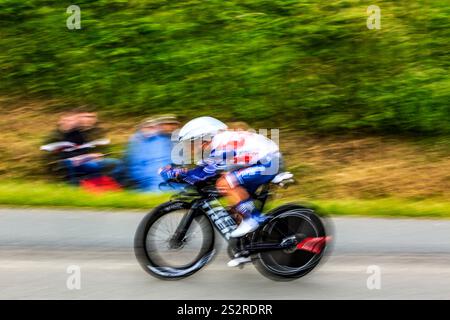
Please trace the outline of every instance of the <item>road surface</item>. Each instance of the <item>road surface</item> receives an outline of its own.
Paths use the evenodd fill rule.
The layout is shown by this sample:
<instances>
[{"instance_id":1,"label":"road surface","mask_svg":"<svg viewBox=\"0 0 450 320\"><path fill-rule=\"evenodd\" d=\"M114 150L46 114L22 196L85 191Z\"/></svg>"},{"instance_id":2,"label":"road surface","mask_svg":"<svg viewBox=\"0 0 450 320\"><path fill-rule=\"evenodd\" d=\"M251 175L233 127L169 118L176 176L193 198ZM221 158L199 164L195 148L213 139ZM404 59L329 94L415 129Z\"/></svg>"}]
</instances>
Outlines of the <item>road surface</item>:
<instances>
[{"instance_id":1,"label":"road surface","mask_svg":"<svg viewBox=\"0 0 450 320\"><path fill-rule=\"evenodd\" d=\"M231 269L226 266L227 258L223 249L213 263L190 278L178 281L160 281L146 274L136 262L132 248L134 233L144 213L139 211L117 212L93 212L70 209L0 209L0 299L450 299L450 220L434 220L350 218L333 218L336 237L333 253L320 268L302 279L289 282L275 282L262 277L252 265L246 265L244 269ZM80 289L68 289L67 284L72 265L80 270ZM377 282L369 271L380 270L380 289L372 288ZM368 279L372 289L367 287Z\"/></svg>"}]
</instances>

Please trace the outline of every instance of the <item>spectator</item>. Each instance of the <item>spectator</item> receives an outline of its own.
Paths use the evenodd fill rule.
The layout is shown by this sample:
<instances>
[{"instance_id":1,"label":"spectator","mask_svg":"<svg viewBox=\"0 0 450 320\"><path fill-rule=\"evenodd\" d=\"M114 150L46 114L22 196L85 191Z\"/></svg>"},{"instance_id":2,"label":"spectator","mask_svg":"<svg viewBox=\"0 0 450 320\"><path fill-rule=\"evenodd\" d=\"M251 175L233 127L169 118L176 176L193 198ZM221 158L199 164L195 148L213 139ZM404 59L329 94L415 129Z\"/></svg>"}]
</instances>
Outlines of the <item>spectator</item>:
<instances>
[{"instance_id":1,"label":"spectator","mask_svg":"<svg viewBox=\"0 0 450 320\"><path fill-rule=\"evenodd\" d=\"M74 129L78 126L77 113L78 112L71 111L61 114L57 123L57 128L53 130L45 142L45 145L48 145L63 141L70 142L76 145L82 144L83 138L80 132ZM63 163L63 159L77 155L77 151L67 152L63 152L63 147L55 147L47 151L51 152L46 153L44 159L48 165L49 173L53 176L57 175L59 179L69 179L67 172L66 167ZM44 146L40 148L43 149Z\"/></svg>"},{"instance_id":2,"label":"spectator","mask_svg":"<svg viewBox=\"0 0 450 320\"><path fill-rule=\"evenodd\" d=\"M136 133L130 138L126 154L126 164L129 180L137 189L147 192L156 192L160 191L159 184L164 181L158 173L158 169L168 164L172 163L171 158L172 143L171 138L171 133L178 127L179 123L174 116L168 115L151 118L146 120L140 124Z\"/></svg>"},{"instance_id":3,"label":"spectator","mask_svg":"<svg viewBox=\"0 0 450 320\"><path fill-rule=\"evenodd\" d=\"M80 112L78 115L79 126L82 133L85 141L92 141L104 138L106 134L104 129L98 126L98 120L97 113L93 112Z\"/></svg>"},{"instance_id":4,"label":"spectator","mask_svg":"<svg viewBox=\"0 0 450 320\"><path fill-rule=\"evenodd\" d=\"M116 159L104 157L104 154L98 149L103 145L110 142L105 139L102 141L98 140L94 141L93 132L100 132L96 125L97 121L97 117L95 113L91 113L76 111L72 111L62 114L58 122L58 127L49 137L47 144L63 143L72 144L71 148L67 146L57 149L52 152L54 160L52 162L62 163L67 171L67 177L71 183L78 184L81 177L82 178L100 176L101 174L108 173L115 178L119 176L121 169L121 161ZM97 139L101 138L101 136L96 136Z\"/></svg>"}]
</instances>

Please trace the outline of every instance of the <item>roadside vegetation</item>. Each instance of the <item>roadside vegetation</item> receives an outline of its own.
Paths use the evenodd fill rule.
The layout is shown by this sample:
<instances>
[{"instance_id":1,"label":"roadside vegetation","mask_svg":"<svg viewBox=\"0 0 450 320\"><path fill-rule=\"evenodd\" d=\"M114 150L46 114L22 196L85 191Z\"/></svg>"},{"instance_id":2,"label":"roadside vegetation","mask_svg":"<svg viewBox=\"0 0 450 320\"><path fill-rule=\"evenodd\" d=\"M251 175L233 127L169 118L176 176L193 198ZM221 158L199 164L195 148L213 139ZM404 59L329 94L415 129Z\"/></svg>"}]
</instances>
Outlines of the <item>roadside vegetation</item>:
<instances>
[{"instance_id":1,"label":"roadside vegetation","mask_svg":"<svg viewBox=\"0 0 450 320\"><path fill-rule=\"evenodd\" d=\"M170 199L170 194L146 194L130 192L111 192L99 194L89 193L80 189L61 184L38 182L15 182L2 181L0 185L0 206L43 207L58 207L104 209L133 209L148 210ZM387 198L370 200L366 199L311 199L307 200L289 196L282 199L277 198L268 203L267 210L277 205L288 202L299 202L311 204L317 207L322 213L333 216L405 217L426 218L450 218L450 201L442 199L430 199L426 200Z\"/></svg>"},{"instance_id":2,"label":"roadside vegetation","mask_svg":"<svg viewBox=\"0 0 450 320\"><path fill-rule=\"evenodd\" d=\"M366 28L367 7L374 2L362 0L335 0L325 1L303 0L241 0L177 1L155 0L126 1L120 0L81 0L76 3L81 8L81 30L68 30L66 26L66 8L73 3L35 0L0 1L1 36L0 41L0 93L19 97L41 97L63 101L49 106L53 111L85 103L114 115L138 115L171 112L186 118L206 114L229 120L245 121L256 127L276 128L285 127L323 133L364 132L437 135L450 133L449 83L450 7L445 1L379 0L376 4L381 8L381 30L370 30Z\"/></svg>"},{"instance_id":3,"label":"roadside vegetation","mask_svg":"<svg viewBox=\"0 0 450 320\"><path fill-rule=\"evenodd\" d=\"M300 1L288 0L173 1L159 0L124 1L120 0L81 0L76 3L81 9L81 30L68 30L66 24L68 3L36 0L0 1L0 200L0 205L61 206L104 208L149 208L167 199L167 195L152 196L129 192L90 194L58 182L46 170L39 147L55 125L60 112L84 105L99 111L101 124L112 141L112 157L121 157L128 139L141 119L154 114L175 113L183 121L202 115L215 116L225 121L243 121L253 128L280 128L280 142L287 168L295 174L297 184L286 190L281 190L277 201L304 200L313 202L329 213L340 214L441 217L449 216L450 182L450 83L448 71L450 66L450 6L444 1L381 0L376 3L381 9L381 30L370 30L366 28L367 8L373 2L361 0Z\"/></svg>"},{"instance_id":4,"label":"roadside vegetation","mask_svg":"<svg viewBox=\"0 0 450 320\"><path fill-rule=\"evenodd\" d=\"M295 174L296 183L285 190L279 189L274 204L290 201L305 201L314 203L327 213L338 215L399 216L422 217L446 217L450 216L450 182L450 143L445 136L416 138L396 136L363 135L355 136L318 135L282 130L280 136L280 144L284 154L287 168ZM42 159L43 153L38 148L56 121L58 114L46 112L46 107L49 101L22 101L8 109L0 120L0 206L33 206L149 209L168 199L169 195L152 195L127 192L92 194L53 179L44 169L46 164ZM143 117L106 117L101 114L99 119L108 119L102 123L113 143L114 157L121 157L128 138L133 131L135 124ZM0 107L9 101L4 97L0 102Z\"/></svg>"}]
</instances>

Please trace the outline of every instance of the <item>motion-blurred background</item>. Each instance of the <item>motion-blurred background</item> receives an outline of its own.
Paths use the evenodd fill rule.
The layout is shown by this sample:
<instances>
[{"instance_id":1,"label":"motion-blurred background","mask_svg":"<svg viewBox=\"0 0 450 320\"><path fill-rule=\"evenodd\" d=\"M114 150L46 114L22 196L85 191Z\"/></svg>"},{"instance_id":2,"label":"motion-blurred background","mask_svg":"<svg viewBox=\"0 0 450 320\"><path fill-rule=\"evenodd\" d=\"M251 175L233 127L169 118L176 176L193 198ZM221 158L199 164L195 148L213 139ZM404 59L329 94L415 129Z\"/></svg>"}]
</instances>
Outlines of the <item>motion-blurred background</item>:
<instances>
[{"instance_id":1,"label":"motion-blurred background","mask_svg":"<svg viewBox=\"0 0 450 320\"><path fill-rule=\"evenodd\" d=\"M83 1L1 0L0 5L0 203L12 205L67 205L97 207L151 207L161 199L127 192L99 196L88 194L55 181L45 169L39 147L54 127L61 112L85 105L99 112L101 124L111 138L113 151L120 153L139 122L156 114L174 113L182 122L201 115L211 115L225 121L244 121L252 128L281 128L280 145L285 155L287 168L295 173L298 184L283 193L288 198L313 200L324 208L338 214L378 214L420 216L450 216L450 104L449 54L450 50L450 8L446 1L359 1L249 0L169 1L157 0L121 1L115 0ZM70 15L65 9L74 3L81 9L81 29L68 30L65 22ZM381 9L381 29L367 29L367 7L374 4Z\"/></svg>"}]
</instances>

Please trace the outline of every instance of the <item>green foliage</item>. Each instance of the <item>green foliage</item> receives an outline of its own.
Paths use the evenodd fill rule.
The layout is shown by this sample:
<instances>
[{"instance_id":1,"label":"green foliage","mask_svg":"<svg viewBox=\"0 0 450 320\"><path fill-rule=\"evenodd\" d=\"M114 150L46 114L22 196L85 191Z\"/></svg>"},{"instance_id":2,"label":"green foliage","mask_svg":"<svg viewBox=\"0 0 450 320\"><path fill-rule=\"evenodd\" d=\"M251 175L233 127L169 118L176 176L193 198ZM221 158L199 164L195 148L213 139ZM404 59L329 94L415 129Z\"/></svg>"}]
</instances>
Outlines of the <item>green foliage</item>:
<instances>
[{"instance_id":1,"label":"green foliage","mask_svg":"<svg viewBox=\"0 0 450 320\"><path fill-rule=\"evenodd\" d=\"M198 115L215 115L227 120L242 120L272 128L282 126L318 132L368 130L383 132L441 134L450 133L450 79L448 75L450 44L450 6L444 1L417 0L376 1L381 10L381 30L370 30L366 28L367 8L373 1L341 0L320 1L306 0L185 0L154 0L124 1L120 0L76 1L81 9L81 30L68 30L66 25L68 1L18 0L0 0L0 93L10 95L58 98L72 105L87 103L114 114L144 114L174 112L189 118Z\"/></svg>"},{"instance_id":2,"label":"green foliage","mask_svg":"<svg viewBox=\"0 0 450 320\"><path fill-rule=\"evenodd\" d=\"M0 184L0 205L14 206L15 205L23 206L70 207L112 208L136 208L149 209L171 199L169 194L148 194L129 192L110 192L98 194L94 193L89 193L81 189L65 184L56 184L40 182L8 181L2 180Z\"/></svg>"},{"instance_id":3,"label":"green foliage","mask_svg":"<svg viewBox=\"0 0 450 320\"><path fill-rule=\"evenodd\" d=\"M0 180L0 205L13 206L54 207L106 208L129 209L143 209L148 210L170 199L170 194L139 194L131 192L113 192L98 194L94 194L63 184L55 184L40 182L8 181ZM322 213L329 215L385 216L400 217L450 218L450 202L445 199L438 199L419 200L396 198L384 198L374 200L352 199L312 200L312 204ZM290 201L295 202L299 199L278 199L268 204L265 211Z\"/></svg>"}]
</instances>

